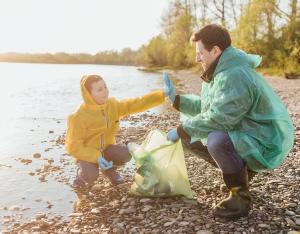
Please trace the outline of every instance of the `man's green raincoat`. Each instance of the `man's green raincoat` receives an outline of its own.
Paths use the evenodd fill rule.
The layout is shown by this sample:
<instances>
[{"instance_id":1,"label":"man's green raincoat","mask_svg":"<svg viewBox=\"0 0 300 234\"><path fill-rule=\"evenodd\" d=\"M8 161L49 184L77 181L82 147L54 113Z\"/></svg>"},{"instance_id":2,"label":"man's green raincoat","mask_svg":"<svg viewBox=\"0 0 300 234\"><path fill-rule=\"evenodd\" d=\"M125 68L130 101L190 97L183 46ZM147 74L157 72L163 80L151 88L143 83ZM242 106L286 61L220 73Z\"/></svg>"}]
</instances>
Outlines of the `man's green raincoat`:
<instances>
[{"instance_id":1,"label":"man's green raincoat","mask_svg":"<svg viewBox=\"0 0 300 234\"><path fill-rule=\"evenodd\" d=\"M192 141L199 140L206 146L208 134L212 131L219 130L228 132L231 139L237 152L252 170L257 171L276 168L280 165L293 147L294 137L294 130L293 125L286 108L274 91L267 83L262 76L257 73L254 69L261 63L261 57L257 55L251 55L230 46L222 54L214 71L212 80L208 83L203 81L201 96L193 95L180 95L180 100L179 111L188 116L188 119L183 122L182 126L185 132L192 137Z\"/></svg>"}]
</instances>

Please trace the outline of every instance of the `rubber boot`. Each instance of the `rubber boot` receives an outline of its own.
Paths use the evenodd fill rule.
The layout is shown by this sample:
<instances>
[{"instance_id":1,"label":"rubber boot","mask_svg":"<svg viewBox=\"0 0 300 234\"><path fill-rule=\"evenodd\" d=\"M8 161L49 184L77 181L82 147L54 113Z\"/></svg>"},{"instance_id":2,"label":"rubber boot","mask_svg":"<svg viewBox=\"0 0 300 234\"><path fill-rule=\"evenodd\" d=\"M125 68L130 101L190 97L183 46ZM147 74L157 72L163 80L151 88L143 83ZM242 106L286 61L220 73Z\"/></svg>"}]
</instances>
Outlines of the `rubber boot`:
<instances>
[{"instance_id":1,"label":"rubber boot","mask_svg":"<svg viewBox=\"0 0 300 234\"><path fill-rule=\"evenodd\" d=\"M112 169L105 170L101 170L103 175L107 177L113 185L118 185L124 183L124 180L123 179L118 173L115 169L111 168Z\"/></svg>"},{"instance_id":2,"label":"rubber boot","mask_svg":"<svg viewBox=\"0 0 300 234\"><path fill-rule=\"evenodd\" d=\"M233 174L223 174L223 178L226 185L230 191L229 197L225 199L215 206L213 211L215 216L220 217L233 219L234 218L238 218L243 216L247 216L249 211L251 208L251 198L249 190L247 170L245 167L240 171Z\"/></svg>"},{"instance_id":3,"label":"rubber boot","mask_svg":"<svg viewBox=\"0 0 300 234\"><path fill-rule=\"evenodd\" d=\"M249 184L251 182L254 177L259 173L254 171L253 171L248 168L247 167L248 178Z\"/></svg>"}]
</instances>

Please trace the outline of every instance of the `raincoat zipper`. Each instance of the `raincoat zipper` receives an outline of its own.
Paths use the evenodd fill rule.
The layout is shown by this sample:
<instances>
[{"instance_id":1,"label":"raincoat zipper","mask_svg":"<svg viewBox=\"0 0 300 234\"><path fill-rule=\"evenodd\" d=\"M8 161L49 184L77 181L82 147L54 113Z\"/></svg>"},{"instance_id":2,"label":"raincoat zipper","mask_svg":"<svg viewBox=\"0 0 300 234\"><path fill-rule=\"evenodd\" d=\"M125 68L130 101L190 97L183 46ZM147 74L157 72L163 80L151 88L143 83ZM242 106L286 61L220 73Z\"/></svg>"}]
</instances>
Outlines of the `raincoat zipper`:
<instances>
[{"instance_id":1,"label":"raincoat zipper","mask_svg":"<svg viewBox=\"0 0 300 234\"><path fill-rule=\"evenodd\" d=\"M102 134L100 138L100 151L103 152L104 148L104 134ZM106 124L106 128L108 129L109 123L109 119L108 119L106 114L104 110L102 111L102 115L105 120Z\"/></svg>"}]
</instances>

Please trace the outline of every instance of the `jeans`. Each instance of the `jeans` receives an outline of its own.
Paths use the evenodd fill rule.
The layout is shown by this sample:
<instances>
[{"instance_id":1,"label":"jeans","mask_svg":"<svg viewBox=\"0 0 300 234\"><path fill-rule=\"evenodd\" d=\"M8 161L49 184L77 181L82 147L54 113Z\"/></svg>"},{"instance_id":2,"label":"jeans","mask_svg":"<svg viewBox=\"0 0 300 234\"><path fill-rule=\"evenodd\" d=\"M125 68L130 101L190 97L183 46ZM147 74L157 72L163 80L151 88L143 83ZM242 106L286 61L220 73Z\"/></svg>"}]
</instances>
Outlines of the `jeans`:
<instances>
[{"instance_id":1,"label":"jeans","mask_svg":"<svg viewBox=\"0 0 300 234\"><path fill-rule=\"evenodd\" d=\"M233 144L229 136L226 132L222 131L213 131L208 134L208 143L206 147L199 141L194 142L191 144L187 142L183 141L184 146L188 148L200 158L205 160L212 164L212 165L221 169L223 174L232 174L240 171L245 165L242 159L237 153L234 148Z\"/></svg>"}]
</instances>

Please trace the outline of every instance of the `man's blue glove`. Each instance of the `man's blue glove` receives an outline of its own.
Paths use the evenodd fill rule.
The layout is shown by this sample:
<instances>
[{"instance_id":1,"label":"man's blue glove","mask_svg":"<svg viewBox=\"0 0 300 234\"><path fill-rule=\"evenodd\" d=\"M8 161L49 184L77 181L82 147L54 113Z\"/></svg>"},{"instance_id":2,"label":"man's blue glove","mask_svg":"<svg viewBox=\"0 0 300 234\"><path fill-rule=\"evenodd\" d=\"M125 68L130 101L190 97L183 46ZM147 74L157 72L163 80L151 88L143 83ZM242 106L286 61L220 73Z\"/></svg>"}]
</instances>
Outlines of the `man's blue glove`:
<instances>
[{"instance_id":1,"label":"man's blue glove","mask_svg":"<svg viewBox=\"0 0 300 234\"><path fill-rule=\"evenodd\" d=\"M108 162L103 156L99 156L101 157L98 157L97 161L99 165L102 170L107 170L112 168L113 166L113 161Z\"/></svg>"},{"instance_id":2,"label":"man's blue glove","mask_svg":"<svg viewBox=\"0 0 300 234\"><path fill-rule=\"evenodd\" d=\"M167 134L167 140L174 142L178 140L179 139L179 135L178 134L177 129L174 129L170 130Z\"/></svg>"},{"instance_id":3,"label":"man's blue glove","mask_svg":"<svg viewBox=\"0 0 300 234\"><path fill-rule=\"evenodd\" d=\"M165 83L164 91L166 97L167 95L173 104L174 103L176 95L176 89L173 83L169 78L169 77L168 73L164 72L163 74L163 78Z\"/></svg>"}]
</instances>

